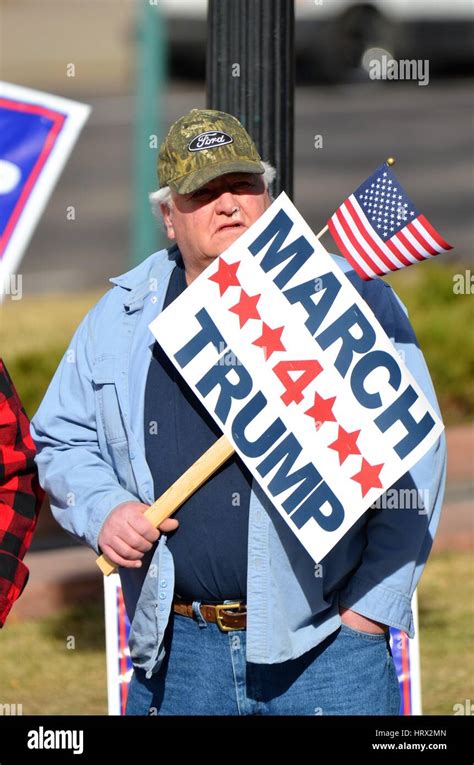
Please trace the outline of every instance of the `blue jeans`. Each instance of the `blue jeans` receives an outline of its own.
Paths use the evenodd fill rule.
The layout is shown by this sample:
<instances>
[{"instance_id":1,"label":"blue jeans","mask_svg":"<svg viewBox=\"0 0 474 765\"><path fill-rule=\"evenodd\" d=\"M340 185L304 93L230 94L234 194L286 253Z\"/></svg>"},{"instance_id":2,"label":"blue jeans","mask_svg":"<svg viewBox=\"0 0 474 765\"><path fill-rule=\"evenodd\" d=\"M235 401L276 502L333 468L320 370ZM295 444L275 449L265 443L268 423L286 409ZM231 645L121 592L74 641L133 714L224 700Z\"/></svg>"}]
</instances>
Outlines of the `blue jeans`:
<instances>
[{"instance_id":1,"label":"blue jeans","mask_svg":"<svg viewBox=\"0 0 474 765\"><path fill-rule=\"evenodd\" d=\"M197 620L173 614L165 636L166 657L159 671L148 680L143 670L135 669L129 686L126 715L398 715L400 707L399 687L387 635L362 633L344 625L322 643L299 658L278 664L266 665L246 662L246 630L223 633L215 623L206 623L199 612Z\"/></svg>"}]
</instances>

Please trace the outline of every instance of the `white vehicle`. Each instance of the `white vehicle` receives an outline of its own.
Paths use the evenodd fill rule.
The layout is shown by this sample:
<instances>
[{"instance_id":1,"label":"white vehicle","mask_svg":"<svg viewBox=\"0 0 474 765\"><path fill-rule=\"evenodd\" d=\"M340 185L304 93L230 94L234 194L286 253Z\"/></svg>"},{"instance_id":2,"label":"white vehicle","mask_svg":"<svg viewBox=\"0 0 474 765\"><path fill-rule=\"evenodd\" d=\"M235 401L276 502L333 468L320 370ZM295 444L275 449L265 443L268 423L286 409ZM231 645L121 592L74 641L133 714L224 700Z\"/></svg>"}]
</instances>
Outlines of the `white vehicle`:
<instances>
[{"instance_id":1,"label":"white vehicle","mask_svg":"<svg viewBox=\"0 0 474 765\"><path fill-rule=\"evenodd\" d=\"M310 79L338 80L360 66L365 51L372 47L384 49L395 58L430 59L431 71L472 66L474 59L473 34L474 5L472 0L449 0L443 3L436 0L371 0L364 2L357 0L295 0L295 42L298 71ZM159 0L167 22L169 44L173 62L189 69L198 67L199 74L204 74L207 30L207 0Z\"/></svg>"}]
</instances>

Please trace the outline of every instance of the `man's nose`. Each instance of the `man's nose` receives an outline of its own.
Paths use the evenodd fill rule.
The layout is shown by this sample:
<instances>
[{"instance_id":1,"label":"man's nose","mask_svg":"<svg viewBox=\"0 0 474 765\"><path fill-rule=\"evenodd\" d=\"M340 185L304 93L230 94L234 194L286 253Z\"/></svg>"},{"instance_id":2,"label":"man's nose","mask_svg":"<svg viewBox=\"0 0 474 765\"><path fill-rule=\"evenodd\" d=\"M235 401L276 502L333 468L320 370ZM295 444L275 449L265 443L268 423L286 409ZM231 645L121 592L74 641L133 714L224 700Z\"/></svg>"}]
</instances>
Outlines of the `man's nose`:
<instances>
[{"instance_id":1,"label":"man's nose","mask_svg":"<svg viewBox=\"0 0 474 765\"><path fill-rule=\"evenodd\" d=\"M237 196L227 190L217 197L215 209L217 214L223 214L231 216L235 209L239 207Z\"/></svg>"}]
</instances>

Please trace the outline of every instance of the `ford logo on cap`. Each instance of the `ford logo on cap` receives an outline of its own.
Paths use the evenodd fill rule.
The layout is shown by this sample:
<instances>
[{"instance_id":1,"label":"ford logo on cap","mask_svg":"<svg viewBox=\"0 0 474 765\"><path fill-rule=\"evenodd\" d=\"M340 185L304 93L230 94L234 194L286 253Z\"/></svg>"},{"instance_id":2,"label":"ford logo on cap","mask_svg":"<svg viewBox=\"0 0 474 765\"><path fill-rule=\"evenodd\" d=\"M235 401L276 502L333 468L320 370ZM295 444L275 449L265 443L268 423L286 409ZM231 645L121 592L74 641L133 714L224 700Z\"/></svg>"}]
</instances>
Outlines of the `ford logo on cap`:
<instances>
[{"instance_id":1,"label":"ford logo on cap","mask_svg":"<svg viewBox=\"0 0 474 765\"><path fill-rule=\"evenodd\" d=\"M188 150L192 152L208 149L218 148L219 147L233 142L233 138L227 133L220 131L206 131L193 138L188 146Z\"/></svg>"}]
</instances>

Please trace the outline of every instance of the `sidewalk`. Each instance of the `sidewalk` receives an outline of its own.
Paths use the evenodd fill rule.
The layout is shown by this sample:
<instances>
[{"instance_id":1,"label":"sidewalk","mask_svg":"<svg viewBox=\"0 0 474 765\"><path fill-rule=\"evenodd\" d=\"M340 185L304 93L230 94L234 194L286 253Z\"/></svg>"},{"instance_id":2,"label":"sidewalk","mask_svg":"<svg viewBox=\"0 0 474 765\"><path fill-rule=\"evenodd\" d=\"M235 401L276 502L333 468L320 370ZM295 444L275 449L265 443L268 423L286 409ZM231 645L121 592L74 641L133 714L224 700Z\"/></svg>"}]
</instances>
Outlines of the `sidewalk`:
<instances>
[{"instance_id":1,"label":"sidewalk","mask_svg":"<svg viewBox=\"0 0 474 765\"><path fill-rule=\"evenodd\" d=\"M25 558L30 571L30 579L24 592L13 608L9 618L10 621L42 616L63 608L103 597L103 577L96 565L94 552L86 547L69 547L31 553ZM474 423L449 429L447 433L448 445L448 474L446 495L440 524L433 548L434 553L450 549L474 549Z\"/></svg>"}]
</instances>

